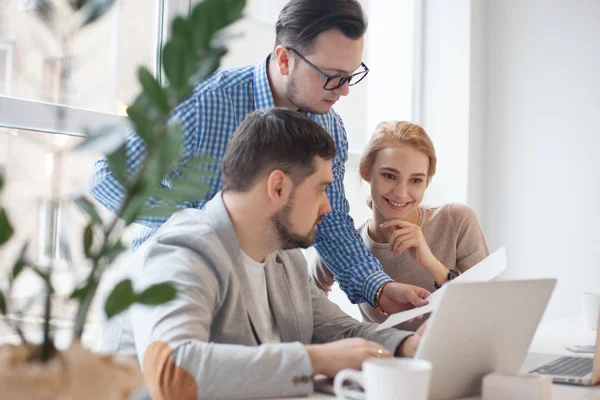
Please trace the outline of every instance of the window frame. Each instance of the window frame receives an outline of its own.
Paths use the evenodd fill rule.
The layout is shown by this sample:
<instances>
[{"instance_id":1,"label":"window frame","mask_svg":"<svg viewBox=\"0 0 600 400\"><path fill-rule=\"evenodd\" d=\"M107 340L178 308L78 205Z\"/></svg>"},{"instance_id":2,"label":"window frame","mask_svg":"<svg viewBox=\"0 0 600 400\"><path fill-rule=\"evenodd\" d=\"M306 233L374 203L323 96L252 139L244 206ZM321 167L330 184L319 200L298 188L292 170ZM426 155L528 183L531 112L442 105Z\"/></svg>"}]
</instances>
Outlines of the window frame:
<instances>
[{"instance_id":1,"label":"window frame","mask_svg":"<svg viewBox=\"0 0 600 400\"><path fill-rule=\"evenodd\" d=\"M79 107L13 97L10 94L12 71L9 67L8 77L7 94L0 94L0 129L28 130L51 134L61 134L73 136L86 136L87 131L109 124L124 124L128 122L125 116L113 113L108 113ZM162 74L157 72L162 70L161 65L161 50L168 37L168 28L175 17L189 11L192 5L192 0L157 0L157 17L155 21L157 25L157 34L154 42L156 51L153 71L160 83ZM0 39L0 50L8 43L13 46L9 39ZM63 112L66 117L59 126L56 116ZM8 59L12 65L12 47L10 47Z\"/></svg>"}]
</instances>

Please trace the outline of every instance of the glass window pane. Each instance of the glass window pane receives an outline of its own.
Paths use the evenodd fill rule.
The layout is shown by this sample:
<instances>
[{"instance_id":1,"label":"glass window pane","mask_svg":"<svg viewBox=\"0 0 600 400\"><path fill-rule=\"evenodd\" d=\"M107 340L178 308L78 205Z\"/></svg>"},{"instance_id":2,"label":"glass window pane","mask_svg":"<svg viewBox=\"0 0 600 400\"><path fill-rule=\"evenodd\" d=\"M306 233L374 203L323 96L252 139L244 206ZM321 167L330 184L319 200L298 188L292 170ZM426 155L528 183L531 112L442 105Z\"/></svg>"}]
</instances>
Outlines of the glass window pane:
<instances>
[{"instance_id":1,"label":"glass window pane","mask_svg":"<svg viewBox=\"0 0 600 400\"><path fill-rule=\"evenodd\" d=\"M125 104L130 103L140 89L137 80L137 68L141 65L147 66L154 74L159 18L159 0L118 0L113 9L101 19L77 32L65 42L38 17L31 6L36 2L21 0L1 0L0 5L0 43L11 43L12 54L9 58L3 50L6 46L0 46L0 93L8 85L2 78L10 77L10 95L17 98L63 104L106 112L122 112ZM74 19L67 0L54 0L56 26L64 31Z\"/></svg>"},{"instance_id":2,"label":"glass window pane","mask_svg":"<svg viewBox=\"0 0 600 400\"><path fill-rule=\"evenodd\" d=\"M7 94L8 88L7 79L8 65L8 57L7 50L1 47L0 48L0 95Z\"/></svg>"}]
</instances>

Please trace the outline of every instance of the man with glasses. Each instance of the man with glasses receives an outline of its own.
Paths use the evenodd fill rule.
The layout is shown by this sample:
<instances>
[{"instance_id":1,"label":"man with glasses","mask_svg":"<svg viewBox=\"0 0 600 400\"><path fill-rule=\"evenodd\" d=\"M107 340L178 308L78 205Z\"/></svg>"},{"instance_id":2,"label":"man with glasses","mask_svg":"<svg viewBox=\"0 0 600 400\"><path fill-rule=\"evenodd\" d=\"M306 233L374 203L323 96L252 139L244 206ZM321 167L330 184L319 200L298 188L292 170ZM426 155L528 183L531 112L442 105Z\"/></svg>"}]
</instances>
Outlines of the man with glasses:
<instances>
[{"instance_id":1,"label":"man with glasses","mask_svg":"<svg viewBox=\"0 0 600 400\"><path fill-rule=\"evenodd\" d=\"M360 4L355 0L291 0L283 8L276 24L276 41L274 51L264 60L255 65L219 70L210 78L200 83L191 96L176 108L173 115L181 121L184 131L185 158L203 153L221 162L227 143L240 123L254 110L277 106L299 111L315 121L331 135L336 145L337 154L333 162L334 181L327 191L333 210L324 219L317 233L315 248L352 303L368 302L381 312L391 313L426 304L427 290L418 287L394 282L383 272L379 261L369 253L355 228L344 192L343 181L348 150L347 137L341 118L332 108L341 96L348 95L350 86L359 82L367 76L369 70L362 61L366 23ZM106 159L100 159L95 165L90 181L90 193L101 203L115 213L123 200L123 189L110 170ZM128 170L134 174L146 152L141 140L133 131L127 139ZM145 218L138 221L145 228L133 243L134 250L165 222L166 218ZM222 173L218 170L206 198L196 202L184 202L180 207L201 208L222 188Z\"/></svg>"}]
</instances>

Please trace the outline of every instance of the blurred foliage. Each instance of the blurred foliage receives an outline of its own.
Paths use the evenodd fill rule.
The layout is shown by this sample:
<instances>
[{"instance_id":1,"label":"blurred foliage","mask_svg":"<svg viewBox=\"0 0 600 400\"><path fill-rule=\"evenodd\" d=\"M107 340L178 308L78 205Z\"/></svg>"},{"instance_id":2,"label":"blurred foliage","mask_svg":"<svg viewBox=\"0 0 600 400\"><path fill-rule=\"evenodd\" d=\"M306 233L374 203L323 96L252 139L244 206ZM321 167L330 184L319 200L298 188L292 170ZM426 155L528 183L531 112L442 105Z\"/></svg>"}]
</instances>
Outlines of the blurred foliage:
<instances>
[{"instance_id":1,"label":"blurred foliage","mask_svg":"<svg viewBox=\"0 0 600 400\"><path fill-rule=\"evenodd\" d=\"M127 110L128 120L146 146L146 157L134 174L129 172L127 161L124 127L106 126L89 133L87 139L75 149L106 152L109 166L123 187L125 194L121 207L111 221L103 221L94 204L84 197L75 198L75 203L87 217L87 225L82 234L83 250L91 266L89 275L70 297L79 303L75 319L74 336L80 339L91 303L105 269L126 249L121 240L123 229L141 217L169 215L177 210L178 203L203 199L209 189L204 180L212 176L211 169L215 161L202 155L182 162L183 144L183 132L180 121L172 113L175 107L188 97L197 84L208 77L217 69L226 50L223 29L242 17L246 0L204 0L196 5L188 16L175 18L169 39L162 49L162 63L166 84L162 85L146 67L139 68L137 75L143 89ZM125 310L133 304L158 305L172 300L176 295L176 289L168 282L157 284L137 293L129 279L118 283L109 295L104 308L109 318ZM25 258L27 246L26 242L12 268L10 283L26 268L33 269L47 284L44 340L40 360L47 361L55 351L52 335L48 327L50 316L50 299L53 291L50 282L51 271L44 270ZM102 18L115 5L115 0L65 0L81 22L76 29L80 30ZM55 18L56 8L54 0L37 0L36 15L51 29L56 28ZM0 246L9 241L14 233L6 212L0 205ZM0 313L7 317L9 306L6 295L0 291ZM27 344L18 323L12 326ZM165 177L170 177L170 188L162 184ZM4 185L4 177L0 170L0 191Z\"/></svg>"}]
</instances>

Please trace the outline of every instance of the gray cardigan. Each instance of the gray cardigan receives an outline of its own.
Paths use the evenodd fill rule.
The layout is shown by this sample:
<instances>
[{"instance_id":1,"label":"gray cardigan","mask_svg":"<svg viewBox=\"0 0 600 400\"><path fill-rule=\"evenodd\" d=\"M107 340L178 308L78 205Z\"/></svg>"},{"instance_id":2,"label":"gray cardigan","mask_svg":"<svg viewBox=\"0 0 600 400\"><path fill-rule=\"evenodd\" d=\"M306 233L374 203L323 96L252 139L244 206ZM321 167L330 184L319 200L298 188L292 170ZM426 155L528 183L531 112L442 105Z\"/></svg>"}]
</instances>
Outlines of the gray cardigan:
<instances>
[{"instance_id":1,"label":"gray cardigan","mask_svg":"<svg viewBox=\"0 0 600 400\"><path fill-rule=\"evenodd\" d=\"M164 281L173 282L179 290L175 301L159 306L136 305L108 322L104 331L102 350L108 352L123 352L137 355L145 375L150 393L164 398L215 399L246 399L304 395L313 391L312 366L304 345L329 342L343 338L358 337L379 342L392 352L409 333L391 329L375 333L375 325L357 322L326 297L310 280L305 259L300 250L278 251L268 257L265 269L268 297L282 343L262 345L263 327L257 324L257 310L245 271L236 234L219 192L206 206L205 210L188 209L177 212L132 256L126 275L133 280L136 291Z\"/></svg>"}]
</instances>

